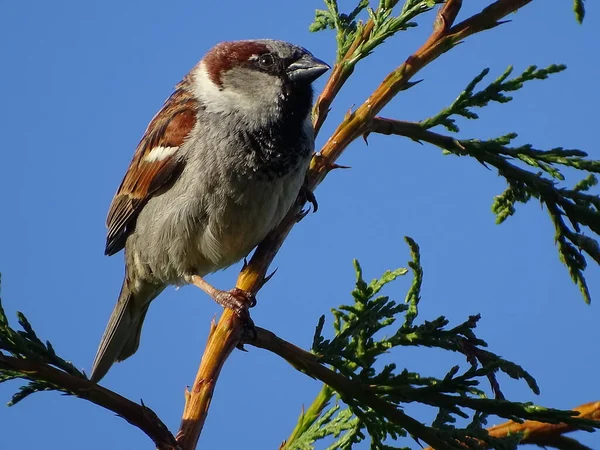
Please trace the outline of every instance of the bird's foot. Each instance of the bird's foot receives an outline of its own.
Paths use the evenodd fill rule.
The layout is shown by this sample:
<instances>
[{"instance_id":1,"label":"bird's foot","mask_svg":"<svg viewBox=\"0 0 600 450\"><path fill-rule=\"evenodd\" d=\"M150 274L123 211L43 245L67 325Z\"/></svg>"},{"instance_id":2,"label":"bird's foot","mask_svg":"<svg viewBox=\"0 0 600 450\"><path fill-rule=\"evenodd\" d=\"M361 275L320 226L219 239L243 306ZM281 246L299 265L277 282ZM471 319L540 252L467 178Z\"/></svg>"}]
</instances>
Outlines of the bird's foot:
<instances>
[{"instance_id":1,"label":"bird's foot","mask_svg":"<svg viewBox=\"0 0 600 450\"><path fill-rule=\"evenodd\" d=\"M254 323L250 316L249 309L255 306L257 302L255 296L250 293L237 288L227 291L216 290L216 295L213 297L216 302L225 308L233 310L240 319L242 326L242 337L241 341L237 346L238 350L246 351L243 345L244 342L255 340L257 335Z\"/></svg>"},{"instance_id":2,"label":"bird's foot","mask_svg":"<svg viewBox=\"0 0 600 450\"><path fill-rule=\"evenodd\" d=\"M255 306L257 302L254 295L241 289L235 288L228 291L219 290L215 288L199 276L194 275L189 277L188 281L205 292L220 305L225 308L232 310L239 318L243 327L242 333L245 340L253 340L256 336L256 332L254 324L249 313L249 309Z\"/></svg>"},{"instance_id":3,"label":"bird's foot","mask_svg":"<svg viewBox=\"0 0 600 450\"><path fill-rule=\"evenodd\" d=\"M212 292L208 294L221 306L233 310L241 318L244 313L248 315L248 309L254 307L257 303L254 295L252 294L237 288L232 289L228 291L224 291L212 288Z\"/></svg>"}]
</instances>

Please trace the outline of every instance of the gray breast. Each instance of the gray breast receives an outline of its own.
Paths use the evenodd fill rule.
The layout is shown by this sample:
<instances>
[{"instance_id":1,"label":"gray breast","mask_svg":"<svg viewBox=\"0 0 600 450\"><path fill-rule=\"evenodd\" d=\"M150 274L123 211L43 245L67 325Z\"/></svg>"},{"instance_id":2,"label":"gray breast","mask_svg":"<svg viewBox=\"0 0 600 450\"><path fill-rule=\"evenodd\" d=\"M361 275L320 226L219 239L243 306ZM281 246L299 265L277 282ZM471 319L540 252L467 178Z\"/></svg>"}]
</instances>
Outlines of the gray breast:
<instances>
[{"instance_id":1,"label":"gray breast","mask_svg":"<svg viewBox=\"0 0 600 450\"><path fill-rule=\"evenodd\" d=\"M263 129L261 138L238 131L234 123L229 127L205 127L206 132L191 134L197 137L185 143L186 164L179 178L169 189L150 200L139 215L134 233L128 240L126 251L136 270L145 278L163 283L182 284L184 275L193 274L203 275L227 267L245 256L280 222L295 200L303 182L313 148L312 126L307 121L294 139L281 138L281 133Z\"/></svg>"}]
</instances>

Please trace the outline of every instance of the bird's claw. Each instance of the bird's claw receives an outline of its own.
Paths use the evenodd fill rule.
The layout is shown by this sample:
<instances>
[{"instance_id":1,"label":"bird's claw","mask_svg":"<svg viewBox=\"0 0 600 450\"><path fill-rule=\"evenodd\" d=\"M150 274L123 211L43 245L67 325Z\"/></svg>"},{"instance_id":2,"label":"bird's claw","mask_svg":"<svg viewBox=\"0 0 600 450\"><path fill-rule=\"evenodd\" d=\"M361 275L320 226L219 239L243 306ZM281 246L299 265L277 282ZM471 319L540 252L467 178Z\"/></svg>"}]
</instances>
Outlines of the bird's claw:
<instances>
[{"instance_id":1,"label":"bird's claw","mask_svg":"<svg viewBox=\"0 0 600 450\"><path fill-rule=\"evenodd\" d=\"M300 192L301 198L302 198L304 202L309 202L312 206L313 212L317 212L318 208L318 203L315 195L314 192L305 185L304 184L301 188Z\"/></svg>"},{"instance_id":2,"label":"bird's claw","mask_svg":"<svg viewBox=\"0 0 600 450\"><path fill-rule=\"evenodd\" d=\"M236 347L240 350L245 351L244 343L249 342L256 340L257 336L257 332L254 324L249 314L244 318L240 318L242 322L242 332L240 341Z\"/></svg>"},{"instance_id":3,"label":"bird's claw","mask_svg":"<svg viewBox=\"0 0 600 450\"><path fill-rule=\"evenodd\" d=\"M302 186L298 195L298 200L302 206L307 202L311 204L313 212L316 212L318 209L318 203L314 194L312 190L311 190L304 184ZM309 208L303 209L297 213L295 218L296 222L300 222L310 211L310 206Z\"/></svg>"},{"instance_id":4,"label":"bird's claw","mask_svg":"<svg viewBox=\"0 0 600 450\"><path fill-rule=\"evenodd\" d=\"M304 209L302 210L296 214L295 218L297 223L299 222L307 216L310 211L310 209Z\"/></svg>"}]
</instances>

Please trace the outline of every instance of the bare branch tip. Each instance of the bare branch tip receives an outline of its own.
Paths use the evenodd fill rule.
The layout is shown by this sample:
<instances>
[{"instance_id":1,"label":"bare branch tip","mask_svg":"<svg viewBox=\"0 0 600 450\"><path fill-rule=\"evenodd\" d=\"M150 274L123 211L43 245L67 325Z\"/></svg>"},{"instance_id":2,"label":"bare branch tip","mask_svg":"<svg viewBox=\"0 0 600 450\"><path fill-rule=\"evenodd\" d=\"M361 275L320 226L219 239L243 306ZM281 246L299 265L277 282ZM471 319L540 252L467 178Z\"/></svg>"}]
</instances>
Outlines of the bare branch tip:
<instances>
[{"instance_id":1,"label":"bare branch tip","mask_svg":"<svg viewBox=\"0 0 600 450\"><path fill-rule=\"evenodd\" d=\"M353 107L354 109L355 105L354 103L348 110L344 116L344 121L351 119L354 114Z\"/></svg>"},{"instance_id":2,"label":"bare branch tip","mask_svg":"<svg viewBox=\"0 0 600 450\"><path fill-rule=\"evenodd\" d=\"M273 276L277 273L278 269L279 268L275 268L270 274L264 277L260 285L261 288L267 283L270 281Z\"/></svg>"},{"instance_id":3,"label":"bare branch tip","mask_svg":"<svg viewBox=\"0 0 600 450\"><path fill-rule=\"evenodd\" d=\"M328 171L331 171L337 169L351 169L352 167L350 166L342 165L334 163L328 166Z\"/></svg>"}]
</instances>

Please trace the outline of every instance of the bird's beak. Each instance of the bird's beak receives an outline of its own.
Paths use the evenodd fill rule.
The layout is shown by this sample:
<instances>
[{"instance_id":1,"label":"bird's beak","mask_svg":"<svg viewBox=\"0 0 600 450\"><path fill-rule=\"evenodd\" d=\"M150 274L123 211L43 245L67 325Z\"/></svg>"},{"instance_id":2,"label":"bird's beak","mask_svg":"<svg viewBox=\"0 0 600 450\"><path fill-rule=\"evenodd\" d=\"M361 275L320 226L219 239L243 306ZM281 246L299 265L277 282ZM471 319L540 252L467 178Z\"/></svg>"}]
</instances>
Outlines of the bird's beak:
<instances>
[{"instance_id":1,"label":"bird's beak","mask_svg":"<svg viewBox=\"0 0 600 450\"><path fill-rule=\"evenodd\" d=\"M286 71L290 80L297 83L299 81L311 83L328 70L330 69L330 66L326 63L316 58L308 52L299 59L289 65Z\"/></svg>"}]
</instances>

